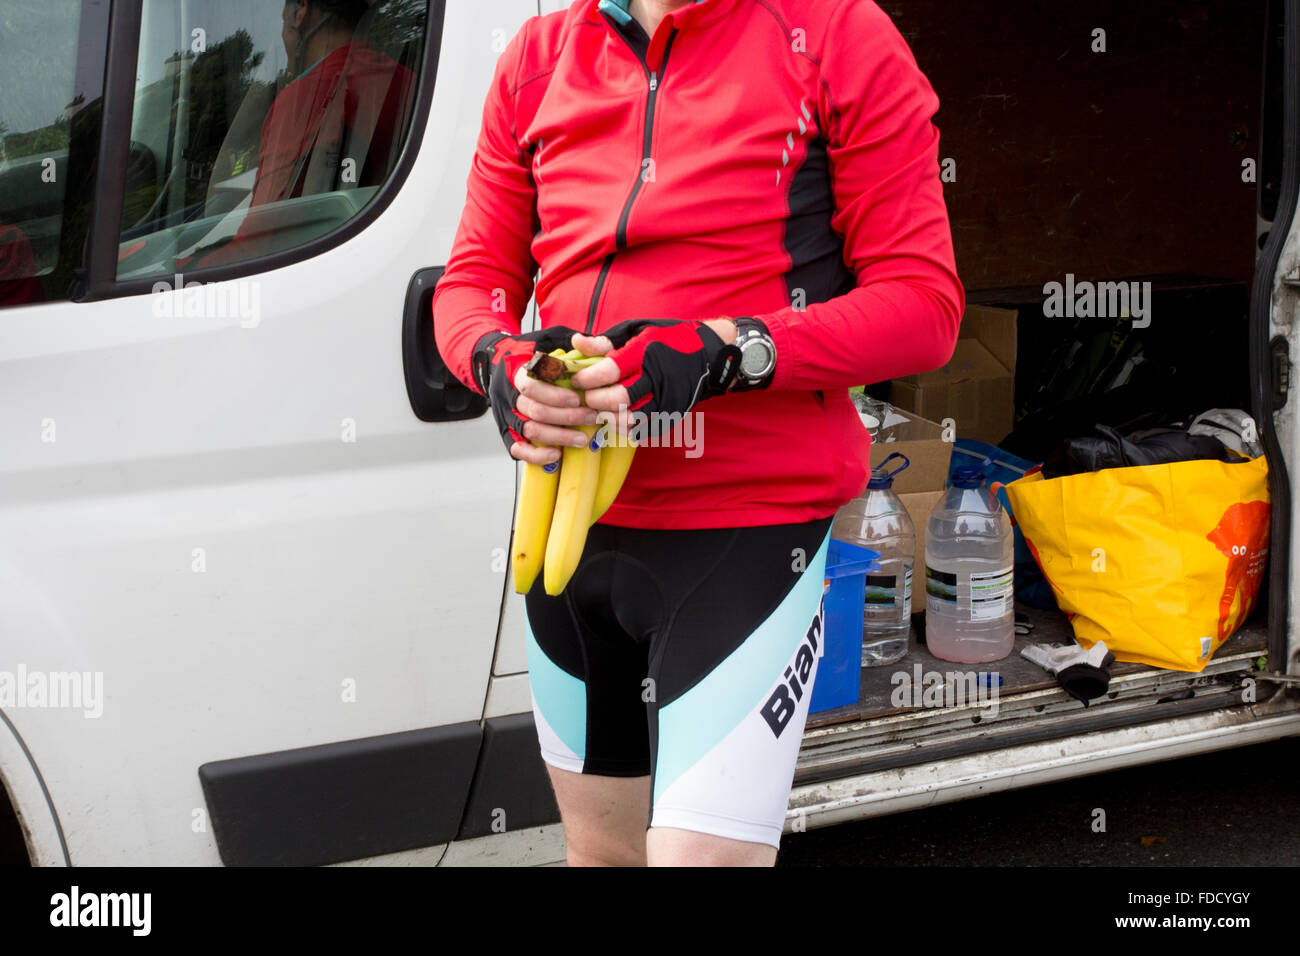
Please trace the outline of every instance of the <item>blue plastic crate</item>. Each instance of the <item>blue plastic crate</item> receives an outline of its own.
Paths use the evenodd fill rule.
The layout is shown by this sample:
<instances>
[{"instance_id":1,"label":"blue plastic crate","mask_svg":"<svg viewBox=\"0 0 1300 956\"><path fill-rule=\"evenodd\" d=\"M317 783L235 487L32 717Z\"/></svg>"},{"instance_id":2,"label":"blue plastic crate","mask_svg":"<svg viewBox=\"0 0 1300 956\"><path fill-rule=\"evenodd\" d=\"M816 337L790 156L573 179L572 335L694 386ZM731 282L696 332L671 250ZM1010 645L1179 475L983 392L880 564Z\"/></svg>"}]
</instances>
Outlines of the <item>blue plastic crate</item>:
<instances>
[{"instance_id":1,"label":"blue plastic crate","mask_svg":"<svg viewBox=\"0 0 1300 956\"><path fill-rule=\"evenodd\" d=\"M823 656L818 666L810 707L812 713L850 705L859 701L860 689L866 574L879 568L879 552L832 538L829 542L825 574L824 607L824 641Z\"/></svg>"}]
</instances>

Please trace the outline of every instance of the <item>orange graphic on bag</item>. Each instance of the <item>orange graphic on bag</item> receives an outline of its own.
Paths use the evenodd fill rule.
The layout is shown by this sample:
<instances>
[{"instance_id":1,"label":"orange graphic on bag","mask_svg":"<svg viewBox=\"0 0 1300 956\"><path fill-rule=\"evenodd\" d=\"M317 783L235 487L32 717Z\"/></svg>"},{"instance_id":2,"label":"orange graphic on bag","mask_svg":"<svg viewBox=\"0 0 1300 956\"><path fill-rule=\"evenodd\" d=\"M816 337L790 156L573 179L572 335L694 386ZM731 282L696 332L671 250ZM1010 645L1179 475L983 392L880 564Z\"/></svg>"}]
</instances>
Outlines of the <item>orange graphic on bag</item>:
<instances>
[{"instance_id":1,"label":"orange graphic on bag","mask_svg":"<svg viewBox=\"0 0 1300 956\"><path fill-rule=\"evenodd\" d=\"M1226 510L1217 525L1206 537L1228 558L1225 585L1219 604L1218 640L1223 640L1232 634L1253 607L1261 582L1261 576L1267 560L1270 529L1270 502L1258 500L1234 503Z\"/></svg>"}]
</instances>

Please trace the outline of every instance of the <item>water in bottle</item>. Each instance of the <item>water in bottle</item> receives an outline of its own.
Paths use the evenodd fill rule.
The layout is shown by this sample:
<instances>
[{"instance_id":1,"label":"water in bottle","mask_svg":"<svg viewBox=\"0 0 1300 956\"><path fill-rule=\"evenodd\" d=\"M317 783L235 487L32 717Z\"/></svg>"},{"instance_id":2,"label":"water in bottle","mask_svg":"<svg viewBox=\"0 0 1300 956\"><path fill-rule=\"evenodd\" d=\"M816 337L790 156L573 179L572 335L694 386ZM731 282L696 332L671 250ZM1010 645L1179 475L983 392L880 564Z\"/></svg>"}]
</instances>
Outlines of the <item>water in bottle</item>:
<instances>
[{"instance_id":1,"label":"water in bottle","mask_svg":"<svg viewBox=\"0 0 1300 956\"><path fill-rule=\"evenodd\" d=\"M1011 653L1014 641L1013 535L1010 520L994 493L986 487L982 471L977 467L962 467L953 471L950 487L931 512L927 523L925 544L926 646L939 659L963 663L983 663L998 660Z\"/></svg>"},{"instance_id":2,"label":"water in bottle","mask_svg":"<svg viewBox=\"0 0 1300 956\"><path fill-rule=\"evenodd\" d=\"M873 473L864 495L848 503L838 512L832 528L832 537L880 552L880 568L867 574L863 623L862 666L867 667L893 663L908 654L915 536L910 517L892 487L894 477L910 464L906 456L895 453L887 457ZM893 458L901 458L904 464L891 472L884 468Z\"/></svg>"}]
</instances>

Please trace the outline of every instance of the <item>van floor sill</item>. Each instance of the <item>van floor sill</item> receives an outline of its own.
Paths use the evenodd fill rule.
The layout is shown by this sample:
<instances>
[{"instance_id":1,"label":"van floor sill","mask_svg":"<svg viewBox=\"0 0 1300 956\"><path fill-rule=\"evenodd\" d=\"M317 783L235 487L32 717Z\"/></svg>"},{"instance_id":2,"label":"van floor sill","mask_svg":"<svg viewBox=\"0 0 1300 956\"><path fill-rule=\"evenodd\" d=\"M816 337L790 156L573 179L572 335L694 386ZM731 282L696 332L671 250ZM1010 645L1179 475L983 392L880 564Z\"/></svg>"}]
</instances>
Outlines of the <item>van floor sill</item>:
<instances>
[{"instance_id":1,"label":"van floor sill","mask_svg":"<svg viewBox=\"0 0 1300 956\"><path fill-rule=\"evenodd\" d=\"M1027 643L1071 643L1073 634L1063 614L1018 607L1035 625L1030 635L1018 636L1011 656L984 666L956 664L936 659L914 640L909 656L891 666L862 669L862 697L857 704L810 716L794 779L795 786L1022 744L1241 705L1240 678L1267 649L1267 626L1259 613L1220 649L1200 674L1118 662L1111 666L1111 692L1086 708L1066 694L1045 671L1018 654ZM946 707L897 707L890 700L899 670L911 674L919 663L924 674L971 670L1002 673L1004 682L998 689L996 710L990 710L987 696L981 701L970 700ZM1274 692L1274 687L1261 681L1255 691L1261 703Z\"/></svg>"},{"instance_id":2,"label":"van floor sill","mask_svg":"<svg viewBox=\"0 0 1300 956\"><path fill-rule=\"evenodd\" d=\"M855 760L846 760L831 766L804 766L802 753L793 780L793 786L810 785L984 752L1076 736L1081 734L1114 729L1237 707L1245 709L1254 705L1228 702L1220 698L1190 698L1147 707L1137 712L1093 713L1072 721L1057 722L947 743L916 744L906 752L897 752L874 757L862 756ZM1285 695L1285 689L1263 690L1259 701L1272 701L1271 695Z\"/></svg>"}]
</instances>

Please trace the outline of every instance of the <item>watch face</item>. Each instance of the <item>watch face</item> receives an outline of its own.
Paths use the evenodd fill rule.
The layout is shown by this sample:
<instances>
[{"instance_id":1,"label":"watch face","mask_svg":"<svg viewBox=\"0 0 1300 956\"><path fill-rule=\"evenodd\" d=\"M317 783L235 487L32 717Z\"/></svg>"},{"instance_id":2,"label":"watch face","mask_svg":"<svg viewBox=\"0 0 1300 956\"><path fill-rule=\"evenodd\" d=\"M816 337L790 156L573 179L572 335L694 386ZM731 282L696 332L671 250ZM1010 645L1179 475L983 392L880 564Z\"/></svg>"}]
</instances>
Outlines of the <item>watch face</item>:
<instances>
[{"instance_id":1,"label":"watch face","mask_svg":"<svg viewBox=\"0 0 1300 956\"><path fill-rule=\"evenodd\" d=\"M771 362L771 352L765 343L755 342L742 350L741 368L744 375L752 379L766 372Z\"/></svg>"}]
</instances>

